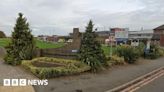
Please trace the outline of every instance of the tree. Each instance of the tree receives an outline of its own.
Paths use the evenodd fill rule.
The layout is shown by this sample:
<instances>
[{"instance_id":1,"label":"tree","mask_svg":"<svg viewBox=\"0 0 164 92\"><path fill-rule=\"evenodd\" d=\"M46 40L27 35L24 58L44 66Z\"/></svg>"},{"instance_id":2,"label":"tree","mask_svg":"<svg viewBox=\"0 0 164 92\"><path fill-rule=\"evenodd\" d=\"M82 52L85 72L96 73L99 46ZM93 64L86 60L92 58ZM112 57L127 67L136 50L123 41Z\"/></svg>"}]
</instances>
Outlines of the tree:
<instances>
[{"instance_id":1,"label":"tree","mask_svg":"<svg viewBox=\"0 0 164 92\"><path fill-rule=\"evenodd\" d=\"M4 32L2 31L0 31L0 38L6 38L6 36Z\"/></svg>"},{"instance_id":2,"label":"tree","mask_svg":"<svg viewBox=\"0 0 164 92\"><path fill-rule=\"evenodd\" d=\"M22 13L19 13L19 17L17 18L16 23L14 29L14 31L12 33L11 43L7 47L7 54L5 58L4 58L6 63L14 65L18 65L21 64L21 60L29 60L33 58L33 53L35 48L35 44L33 35L31 34L31 30L29 28L29 23L28 25L27 20L25 17L24 18Z\"/></svg>"},{"instance_id":3,"label":"tree","mask_svg":"<svg viewBox=\"0 0 164 92\"><path fill-rule=\"evenodd\" d=\"M89 65L90 67L91 65L91 69L94 73L95 72L100 69L105 65L106 65L106 60L103 50L101 49L101 45L96 39L97 36L93 30L93 24L91 20L90 20L87 27L86 28L85 34L84 32L81 43L81 45L79 53L79 57L81 61Z\"/></svg>"}]
</instances>

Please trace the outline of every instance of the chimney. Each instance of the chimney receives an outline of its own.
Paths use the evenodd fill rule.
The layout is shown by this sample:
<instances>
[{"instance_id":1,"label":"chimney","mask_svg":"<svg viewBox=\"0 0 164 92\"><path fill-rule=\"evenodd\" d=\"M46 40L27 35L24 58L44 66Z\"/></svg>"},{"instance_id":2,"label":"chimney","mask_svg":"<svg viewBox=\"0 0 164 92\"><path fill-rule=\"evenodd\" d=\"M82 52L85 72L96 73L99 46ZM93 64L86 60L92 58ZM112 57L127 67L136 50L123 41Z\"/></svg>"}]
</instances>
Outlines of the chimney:
<instances>
[{"instance_id":1,"label":"chimney","mask_svg":"<svg viewBox=\"0 0 164 92\"><path fill-rule=\"evenodd\" d=\"M79 28L73 28L73 39L78 37L80 33L79 32Z\"/></svg>"}]
</instances>

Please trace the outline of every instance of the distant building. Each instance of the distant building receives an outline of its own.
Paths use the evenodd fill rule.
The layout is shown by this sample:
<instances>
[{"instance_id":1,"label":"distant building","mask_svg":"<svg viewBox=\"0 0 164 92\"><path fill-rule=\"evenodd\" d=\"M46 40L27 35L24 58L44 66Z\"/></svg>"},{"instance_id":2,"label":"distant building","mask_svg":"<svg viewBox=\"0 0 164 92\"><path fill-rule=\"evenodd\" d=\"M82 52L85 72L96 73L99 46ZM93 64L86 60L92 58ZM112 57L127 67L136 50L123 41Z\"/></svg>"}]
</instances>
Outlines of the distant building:
<instances>
[{"instance_id":1,"label":"distant building","mask_svg":"<svg viewBox=\"0 0 164 92\"><path fill-rule=\"evenodd\" d=\"M45 35L40 35L37 37L39 40L52 42L57 42L58 40L58 36L56 35L49 36Z\"/></svg>"},{"instance_id":2,"label":"distant building","mask_svg":"<svg viewBox=\"0 0 164 92\"><path fill-rule=\"evenodd\" d=\"M129 31L129 28L110 28L110 30L113 34L114 33L117 31Z\"/></svg>"},{"instance_id":3,"label":"distant building","mask_svg":"<svg viewBox=\"0 0 164 92\"><path fill-rule=\"evenodd\" d=\"M58 40L58 36L56 35L52 35L54 36L48 36L46 39L46 41L55 42L59 41Z\"/></svg>"},{"instance_id":4,"label":"distant building","mask_svg":"<svg viewBox=\"0 0 164 92\"><path fill-rule=\"evenodd\" d=\"M129 31L129 40L131 45L134 46L138 46L140 42L144 42L144 44L146 44L152 40L154 34L153 30L149 29L151 30L147 30L135 31Z\"/></svg>"},{"instance_id":5,"label":"distant building","mask_svg":"<svg viewBox=\"0 0 164 92\"><path fill-rule=\"evenodd\" d=\"M98 36L97 39L101 44L105 44L105 40L109 38L110 32L111 31L98 31L94 33Z\"/></svg>"},{"instance_id":6,"label":"distant building","mask_svg":"<svg viewBox=\"0 0 164 92\"><path fill-rule=\"evenodd\" d=\"M108 31L96 31L95 34L99 37L96 38L98 42L99 41L102 45L103 44L105 43L105 39L108 39L110 34L110 31L106 30ZM74 32L76 35L77 33L81 36L85 33L83 32L79 32L79 28L74 28L73 31L74 29L73 33L70 33L71 34L69 34L72 39L73 35Z\"/></svg>"},{"instance_id":7,"label":"distant building","mask_svg":"<svg viewBox=\"0 0 164 92\"><path fill-rule=\"evenodd\" d=\"M159 40L161 46L164 46L164 25L162 25L154 29L154 34L153 39L155 40Z\"/></svg>"},{"instance_id":8,"label":"distant building","mask_svg":"<svg viewBox=\"0 0 164 92\"><path fill-rule=\"evenodd\" d=\"M110 35L110 31L108 30L106 31L100 31L94 32L100 37L108 37Z\"/></svg>"},{"instance_id":9,"label":"distant building","mask_svg":"<svg viewBox=\"0 0 164 92\"><path fill-rule=\"evenodd\" d=\"M140 40L147 39L151 40L153 36L154 33L153 30L143 30L139 31L129 31L129 39L139 39Z\"/></svg>"},{"instance_id":10,"label":"distant building","mask_svg":"<svg viewBox=\"0 0 164 92\"><path fill-rule=\"evenodd\" d=\"M49 36L45 35L40 35L36 38L38 38L38 40L46 41L46 38Z\"/></svg>"}]
</instances>

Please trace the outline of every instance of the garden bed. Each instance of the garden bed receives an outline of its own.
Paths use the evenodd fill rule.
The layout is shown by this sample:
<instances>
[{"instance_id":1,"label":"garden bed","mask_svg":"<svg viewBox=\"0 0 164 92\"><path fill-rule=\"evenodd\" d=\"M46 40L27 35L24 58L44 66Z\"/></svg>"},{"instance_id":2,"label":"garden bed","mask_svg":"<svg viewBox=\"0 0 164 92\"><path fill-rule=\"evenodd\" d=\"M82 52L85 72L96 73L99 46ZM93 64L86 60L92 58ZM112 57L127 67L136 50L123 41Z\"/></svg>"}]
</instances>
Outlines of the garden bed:
<instances>
[{"instance_id":1,"label":"garden bed","mask_svg":"<svg viewBox=\"0 0 164 92\"><path fill-rule=\"evenodd\" d=\"M50 78L62 76L77 74L87 71L91 70L90 69L90 67L83 63L79 61L73 60L58 59L54 58L42 57L41 58L37 58L32 60L26 60L22 61L22 66L31 71L33 74L42 79L43 78Z\"/></svg>"}]
</instances>

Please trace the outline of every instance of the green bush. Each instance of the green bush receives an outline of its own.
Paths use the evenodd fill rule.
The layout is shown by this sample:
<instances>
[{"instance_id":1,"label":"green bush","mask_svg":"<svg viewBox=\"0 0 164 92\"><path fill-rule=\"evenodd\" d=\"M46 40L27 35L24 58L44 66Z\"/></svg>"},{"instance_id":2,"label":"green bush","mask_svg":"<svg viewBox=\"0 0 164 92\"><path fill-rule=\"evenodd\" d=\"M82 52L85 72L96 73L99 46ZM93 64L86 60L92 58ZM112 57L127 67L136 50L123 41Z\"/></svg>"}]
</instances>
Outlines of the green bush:
<instances>
[{"instance_id":1,"label":"green bush","mask_svg":"<svg viewBox=\"0 0 164 92\"><path fill-rule=\"evenodd\" d=\"M40 78L50 78L62 76L69 75L78 74L83 72L88 71L90 70L90 66L87 65L79 61L73 60L58 59L54 58L42 57L41 58L37 58L32 60L25 60L22 62L22 66L23 66L27 69L29 70L35 75ZM36 66L33 64L38 62L47 63L54 63L62 65L63 66L53 67L44 67Z\"/></svg>"},{"instance_id":2,"label":"green bush","mask_svg":"<svg viewBox=\"0 0 164 92\"><path fill-rule=\"evenodd\" d=\"M117 52L118 56L123 57L124 57L124 60L128 63L135 63L136 60L137 62L137 60L140 56L140 54L139 49L138 49L135 47L134 47L127 45L121 45L123 46L119 46L117 49Z\"/></svg>"},{"instance_id":3,"label":"green bush","mask_svg":"<svg viewBox=\"0 0 164 92\"><path fill-rule=\"evenodd\" d=\"M141 57L145 56L144 55L144 51L145 45L142 41L141 43L140 41L139 46L136 47L138 50Z\"/></svg>"},{"instance_id":4,"label":"green bush","mask_svg":"<svg viewBox=\"0 0 164 92\"><path fill-rule=\"evenodd\" d=\"M160 56L164 56L164 48L161 48L160 46L159 51Z\"/></svg>"},{"instance_id":5,"label":"green bush","mask_svg":"<svg viewBox=\"0 0 164 92\"><path fill-rule=\"evenodd\" d=\"M156 59L162 56L164 56L164 49L157 45L153 44L150 46L150 51L146 56L146 58L152 59Z\"/></svg>"},{"instance_id":6,"label":"green bush","mask_svg":"<svg viewBox=\"0 0 164 92\"><path fill-rule=\"evenodd\" d=\"M109 66L116 65L123 65L127 63L125 62L123 57L120 57L116 55L112 55L114 56L107 56L107 61Z\"/></svg>"}]
</instances>

